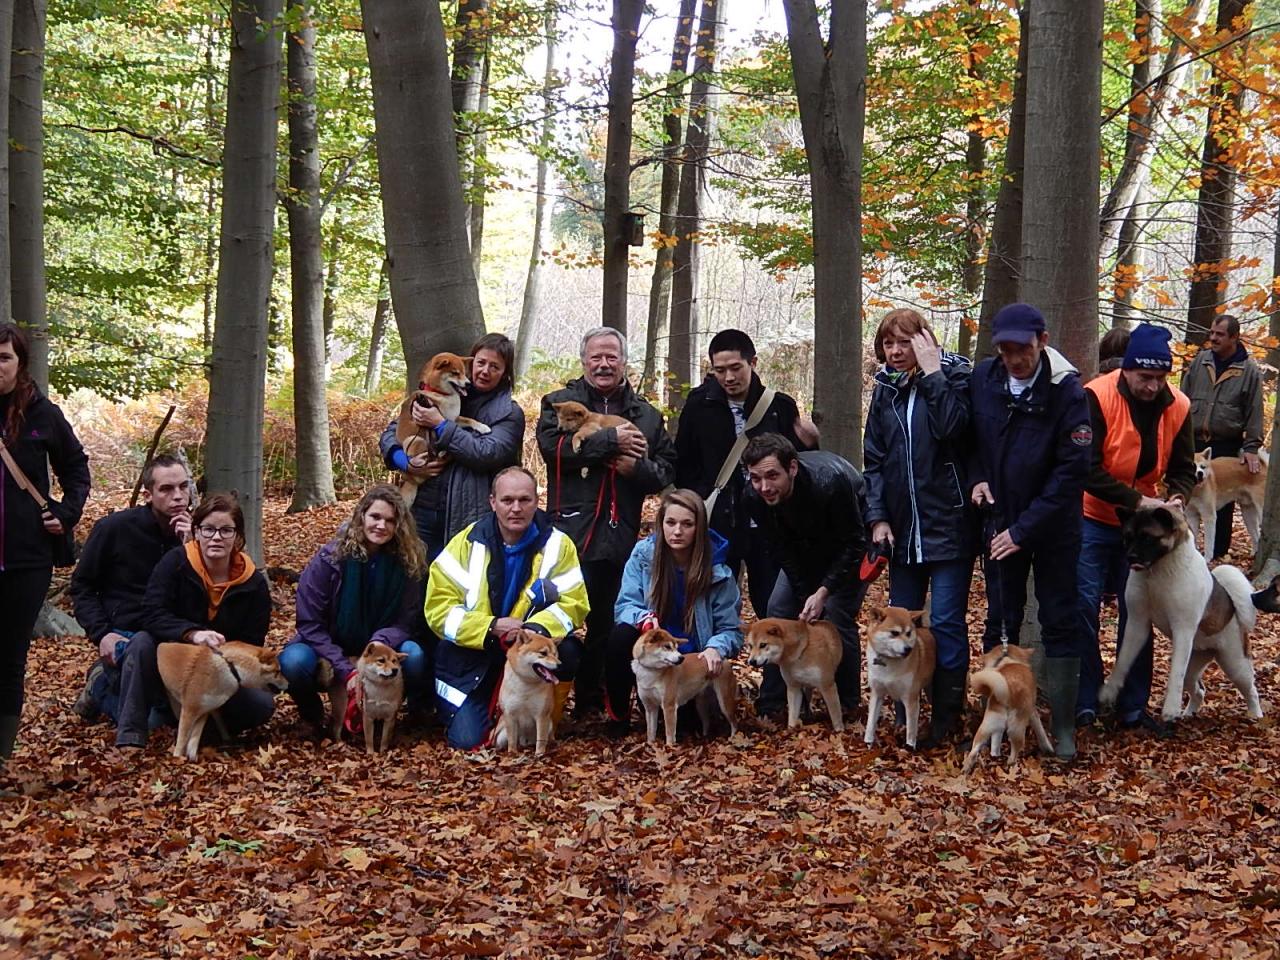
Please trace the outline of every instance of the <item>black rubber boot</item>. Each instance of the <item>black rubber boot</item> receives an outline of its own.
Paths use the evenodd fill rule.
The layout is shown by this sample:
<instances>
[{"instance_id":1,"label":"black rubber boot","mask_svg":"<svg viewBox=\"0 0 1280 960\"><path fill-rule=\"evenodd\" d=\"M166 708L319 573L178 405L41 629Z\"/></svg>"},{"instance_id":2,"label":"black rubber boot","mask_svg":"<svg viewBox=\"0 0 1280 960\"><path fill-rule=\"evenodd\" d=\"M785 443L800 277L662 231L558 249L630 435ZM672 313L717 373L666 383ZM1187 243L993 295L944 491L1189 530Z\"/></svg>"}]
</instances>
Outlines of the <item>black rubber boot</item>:
<instances>
[{"instance_id":1,"label":"black rubber boot","mask_svg":"<svg viewBox=\"0 0 1280 960\"><path fill-rule=\"evenodd\" d=\"M19 716L0 716L0 766L12 756L19 726Z\"/></svg>"},{"instance_id":2,"label":"black rubber boot","mask_svg":"<svg viewBox=\"0 0 1280 960\"><path fill-rule=\"evenodd\" d=\"M1051 709L1051 730L1055 745L1055 752L1058 758L1065 761L1072 761L1076 755L1075 733L1076 725L1075 707L1079 686L1080 658L1075 657L1049 658L1045 660L1045 693Z\"/></svg>"},{"instance_id":3,"label":"black rubber boot","mask_svg":"<svg viewBox=\"0 0 1280 960\"><path fill-rule=\"evenodd\" d=\"M920 749L933 749L945 745L964 733L964 723L967 694L967 682L968 672L966 668L948 670L939 668L935 670L932 683L931 702L932 713L929 734L920 741Z\"/></svg>"}]
</instances>

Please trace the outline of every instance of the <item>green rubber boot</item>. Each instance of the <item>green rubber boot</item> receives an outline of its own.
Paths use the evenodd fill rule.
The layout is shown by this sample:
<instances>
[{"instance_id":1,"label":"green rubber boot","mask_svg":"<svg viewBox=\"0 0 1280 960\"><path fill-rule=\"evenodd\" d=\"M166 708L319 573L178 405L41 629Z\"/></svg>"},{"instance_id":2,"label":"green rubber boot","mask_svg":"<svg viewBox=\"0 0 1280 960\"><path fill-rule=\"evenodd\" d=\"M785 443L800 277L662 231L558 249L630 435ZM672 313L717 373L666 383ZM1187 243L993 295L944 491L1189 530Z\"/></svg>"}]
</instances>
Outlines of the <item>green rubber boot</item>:
<instances>
[{"instance_id":1,"label":"green rubber boot","mask_svg":"<svg viewBox=\"0 0 1280 960\"><path fill-rule=\"evenodd\" d=\"M1045 659L1046 695L1050 705L1052 734L1056 745L1055 752L1058 758L1064 761L1072 761L1076 755L1075 732L1075 709L1079 685L1080 661L1078 657Z\"/></svg>"}]
</instances>

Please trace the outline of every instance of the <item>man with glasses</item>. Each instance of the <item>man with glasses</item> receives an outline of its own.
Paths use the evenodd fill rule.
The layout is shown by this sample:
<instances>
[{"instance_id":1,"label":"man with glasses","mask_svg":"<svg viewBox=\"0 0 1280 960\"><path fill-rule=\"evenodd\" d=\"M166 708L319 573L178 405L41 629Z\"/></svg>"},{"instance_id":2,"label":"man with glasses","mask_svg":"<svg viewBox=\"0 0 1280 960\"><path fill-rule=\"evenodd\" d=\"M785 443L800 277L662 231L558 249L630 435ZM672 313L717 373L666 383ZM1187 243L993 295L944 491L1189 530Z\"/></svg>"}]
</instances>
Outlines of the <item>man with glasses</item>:
<instances>
[{"instance_id":1,"label":"man with glasses","mask_svg":"<svg viewBox=\"0 0 1280 960\"><path fill-rule=\"evenodd\" d=\"M104 715L117 723L117 745L145 745L150 704L143 694L137 651L148 644L132 644L143 629L143 599L152 570L165 554L191 537L190 481L186 465L173 455L161 454L149 462L143 471L142 484L146 503L107 515L95 525L85 544L71 580L70 589L76 618L99 653L87 676L85 687L72 709L87 722L95 722Z\"/></svg>"}]
</instances>

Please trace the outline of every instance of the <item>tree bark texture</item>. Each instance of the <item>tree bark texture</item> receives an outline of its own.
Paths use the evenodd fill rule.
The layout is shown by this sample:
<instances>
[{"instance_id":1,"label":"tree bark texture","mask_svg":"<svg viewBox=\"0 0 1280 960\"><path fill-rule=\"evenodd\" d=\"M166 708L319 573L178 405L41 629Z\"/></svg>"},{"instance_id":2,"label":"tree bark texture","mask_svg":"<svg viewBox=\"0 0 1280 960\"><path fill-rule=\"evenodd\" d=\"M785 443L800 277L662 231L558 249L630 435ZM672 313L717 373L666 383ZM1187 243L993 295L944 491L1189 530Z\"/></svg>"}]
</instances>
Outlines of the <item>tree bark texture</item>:
<instances>
[{"instance_id":1,"label":"tree bark texture","mask_svg":"<svg viewBox=\"0 0 1280 960\"><path fill-rule=\"evenodd\" d=\"M536 330L537 318L542 296L542 257L547 241L547 219L546 215L549 156L553 141L554 125L552 114L552 101L556 83L555 61L556 49L556 15L554 6L548 5L544 18L545 48L544 75L542 89L543 116L540 129L536 177L536 190L533 234L519 323L515 340L515 371L517 378L522 377L529 367Z\"/></svg>"},{"instance_id":2,"label":"tree bark texture","mask_svg":"<svg viewBox=\"0 0 1280 960\"><path fill-rule=\"evenodd\" d=\"M1024 0L1019 9L1020 33L1015 78L1003 169L994 212L983 273L983 292L978 324L978 334L974 358L980 360L993 354L991 322L996 312L1005 305L1018 301L1021 295L1023 194L1027 92L1027 73L1031 8L1029 0Z\"/></svg>"},{"instance_id":3,"label":"tree bark texture","mask_svg":"<svg viewBox=\"0 0 1280 960\"><path fill-rule=\"evenodd\" d=\"M969 175L969 194L966 204L965 261L963 273L963 284L969 303L980 302L983 276L982 254L985 201L983 187L986 153L986 141L978 130L971 130L968 135L966 147L966 170ZM971 355L975 330L970 326L971 320L976 326L977 320L967 313L961 320L957 348L959 353L967 356Z\"/></svg>"},{"instance_id":4,"label":"tree bark texture","mask_svg":"<svg viewBox=\"0 0 1280 960\"><path fill-rule=\"evenodd\" d=\"M697 383L699 369L697 347L698 321L698 287L701 217L706 188L706 168L714 127L714 106L710 95L711 81L727 21L726 0L702 0L689 101L688 120L680 169L680 181L675 222L676 243L672 252L671 297L668 352L672 407L680 407L689 388Z\"/></svg>"},{"instance_id":5,"label":"tree bark texture","mask_svg":"<svg viewBox=\"0 0 1280 960\"><path fill-rule=\"evenodd\" d=\"M413 0L392 4L362 0L363 23L371 70L380 179L394 313L404 349L408 380L415 383L422 364L438 351L464 353L486 329L470 255L451 104L447 55L439 6L432 0Z\"/></svg>"},{"instance_id":6,"label":"tree bark texture","mask_svg":"<svg viewBox=\"0 0 1280 960\"><path fill-rule=\"evenodd\" d=\"M378 391L384 354L388 318L391 311L391 300L388 265L384 258L380 274L378 294L373 320L364 384L365 396L372 396Z\"/></svg>"},{"instance_id":7,"label":"tree bark texture","mask_svg":"<svg viewBox=\"0 0 1280 960\"><path fill-rule=\"evenodd\" d=\"M0 322L12 319L10 217L10 159L8 150L0 150L0 259L0 308ZM6 143L10 141L10 93L15 0L0 0L0 86L0 133Z\"/></svg>"},{"instance_id":8,"label":"tree bark texture","mask_svg":"<svg viewBox=\"0 0 1280 960\"><path fill-rule=\"evenodd\" d=\"M300 28L287 36L287 68L289 151L289 186L285 204L289 226L294 389L293 393L296 459L295 487L289 513L335 502L325 374L324 269L322 250L320 191L320 163L317 125L314 3L300 3Z\"/></svg>"},{"instance_id":9,"label":"tree bark texture","mask_svg":"<svg viewBox=\"0 0 1280 960\"><path fill-rule=\"evenodd\" d=\"M1277 217L1273 251L1272 282L1272 305L1269 317L1269 335L1277 345L1268 350L1267 361L1271 366L1280 368L1280 209L1277 209Z\"/></svg>"},{"instance_id":10,"label":"tree bark texture","mask_svg":"<svg viewBox=\"0 0 1280 960\"><path fill-rule=\"evenodd\" d=\"M16 0L13 10L9 102L8 158L10 294L13 320L25 327L30 340L29 373L42 390L48 390L49 356L43 221L43 105L46 17L46 0Z\"/></svg>"},{"instance_id":11,"label":"tree bark texture","mask_svg":"<svg viewBox=\"0 0 1280 960\"><path fill-rule=\"evenodd\" d=\"M1023 272L1020 297L1043 311L1054 344L1078 367L1086 381L1097 369L1098 313L1098 224L1103 0L1035 0L1029 45L1022 234Z\"/></svg>"},{"instance_id":12,"label":"tree bark texture","mask_svg":"<svg viewBox=\"0 0 1280 960\"><path fill-rule=\"evenodd\" d=\"M683 150L682 106L691 41L696 0L680 0L669 72L663 123L664 136L658 231L659 239L650 288L642 385L645 390L651 391L661 400L666 394L659 387L659 378L666 369L667 342L673 257L673 247L666 241L674 235L680 180L680 156ZM663 355L663 364L658 363L659 349Z\"/></svg>"},{"instance_id":13,"label":"tree bark texture","mask_svg":"<svg viewBox=\"0 0 1280 960\"><path fill-rule=\"evenodd\" d=\"M629 247L624 221L630 205L631 152L633 128L633 92L636 48L640 20L644 6L642 0L613 0L613 44L610 69L607 136L604 176L603 267L602 324L618 329L625 337L627 330Z\"/></svg>"},{"instance_id":14,"label":"tree bark texture","mask_svg":"<svg viewBox=\"0 0 1280 960\"><path fill-rule=\"evenodd\" d=\"M814 264L814 420L822 429L825 447L861 466L861 390L850 389L850 378L861 381L862 356L860 196L866 73L866 0L849 0L831 6L829 39L824 43L814 0L784 0L789 44L811 184Z\"/></svg>"},{"instance_id":15,"label":"tree bark texture","mask_svg":"<svg viewBox=\"0 0 1280 960\"><path fill-rule=\"evenodd\" d=\"M226 132L223 159L223 189L216 316L212 356L205 461L206 480L209 491L236 491L246 517L246 550L260 566L262 562L263 431L269 307L273 261L273 233L276 193L277 132L281 70L281 37L278 26L283 0L238 0L231 7L231 47L227 89ZM260 34L262 24L272 25Z\"/></svg>"},{"instance_id":16,"label":"tree bark texture","mask_svg":"<svg viewBox=\"0 0 1280 960\"><path fill-rule=\"evenodd\" d=\"M469 183L473 175L473 159L476 146L474 139L476 114L480 107L484 63L489 31L489 0L459 0L457 5L450 72L451 98L457 141L460 175L463 183ZM471 200L464 200L469 230L471 215Z\"/></svg>"},{"instance_id":17,"label":"tree bark texture","mask_svg":"<svg viewBox=\"0 0 1280 960\"><path fill-rule=\"evenodd\" d=\"M1148 191L1146 184L1140 184L1125 217L1117 241L1116 262L1113 272L1111 328L1127 327L1132 319L1139 319L1136 305L1136 294L1139 282L1139 275L1144 263L1144 250L1140 243L1144 222L1141 213Z\"/></svg>"},{"instance_id":18,"label":"tree bark texture","mask_svg":"<svg viewBox=\"0 0 1280 960\"><path fill-rule=\"evenodd\" d=\"M485 204L487 188L487 134L485 128L477 123L472 137L473 145L470 198L468 209L469 231L473 269L478 281L480 275L485 217ZM487 114L489 107L489 88L490 58L486 54L482 74L481 91L477 109L480 118Z\"/></svg>"},{"instance_id":19,"label":"tree bark texture","mask_svg":"<svg viewBox=\"0 0 1280 960\"><path fill-rule=\"evenodd\" d=\"M1209 329L1224 303L1227 283L1225 269L1231 254L1234 189L1236 172L1228 152L1234 126L1238 125L1245 87L1233 78L1233 68L1215 61L1202 157L1188 314L1185 343L1198 345L1206 341ZM1218 0L1217 29L1220 38L1245 32L1249 27L1250 0ZM1218 55L1230 59L1229 48Z\"/></svg>"}]
</instances>

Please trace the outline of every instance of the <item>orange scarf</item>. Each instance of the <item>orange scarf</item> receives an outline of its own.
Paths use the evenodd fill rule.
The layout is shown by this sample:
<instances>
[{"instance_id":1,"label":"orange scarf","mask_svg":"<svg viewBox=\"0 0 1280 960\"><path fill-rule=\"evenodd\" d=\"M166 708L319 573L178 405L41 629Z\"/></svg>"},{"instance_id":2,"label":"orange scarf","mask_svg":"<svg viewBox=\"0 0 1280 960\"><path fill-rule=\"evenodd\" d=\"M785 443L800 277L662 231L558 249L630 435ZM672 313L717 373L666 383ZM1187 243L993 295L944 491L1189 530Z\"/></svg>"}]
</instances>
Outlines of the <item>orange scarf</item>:
<instances>
[{"instance_id":1,"label":"orange scarf","mask_svg":"<svg viewBox=\"0 0 1280 960\"><path fill-rule=\"evenodd\" d=\"M256 570L250 557L242 552L237 552L232 558L230 569L230 579L221 583L214 583L206 568L197 542L193 540L186 543L185 548L187 558L201 580L208 597L208 619L210 623L214 620L221 602L227 590L248 580Z\"/></svg>"}]
</instances>

